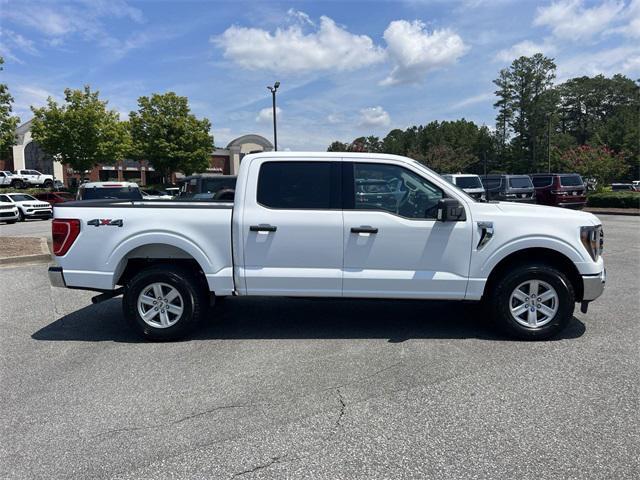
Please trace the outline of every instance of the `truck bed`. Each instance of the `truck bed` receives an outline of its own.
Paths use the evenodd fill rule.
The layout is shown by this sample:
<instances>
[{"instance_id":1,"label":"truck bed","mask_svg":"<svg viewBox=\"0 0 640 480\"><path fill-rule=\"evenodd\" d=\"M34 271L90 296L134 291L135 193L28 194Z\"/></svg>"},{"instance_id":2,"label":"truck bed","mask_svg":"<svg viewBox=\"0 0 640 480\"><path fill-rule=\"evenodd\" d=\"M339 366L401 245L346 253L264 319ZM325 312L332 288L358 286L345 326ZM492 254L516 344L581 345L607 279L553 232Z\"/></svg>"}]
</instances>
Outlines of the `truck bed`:
<instances>
[{"instance_id":1,"label":"truck bed","mask_svg":"<svg viewBox=\"0 0 640 480\"><path fill-rule=\"evenodd\" d=\"M80 233L72 248L64 256L56 257L58 265L63 268L66 286L108 290L114 289L129 260L146 258L191 259L196 261L204 273L210 288L222 295L232 293L234 289L231 238L232 203L204 201L130 200L107 199L71 202L55 205L53 218L79 219L81 224Z\"/></svg>"}]
</instances>

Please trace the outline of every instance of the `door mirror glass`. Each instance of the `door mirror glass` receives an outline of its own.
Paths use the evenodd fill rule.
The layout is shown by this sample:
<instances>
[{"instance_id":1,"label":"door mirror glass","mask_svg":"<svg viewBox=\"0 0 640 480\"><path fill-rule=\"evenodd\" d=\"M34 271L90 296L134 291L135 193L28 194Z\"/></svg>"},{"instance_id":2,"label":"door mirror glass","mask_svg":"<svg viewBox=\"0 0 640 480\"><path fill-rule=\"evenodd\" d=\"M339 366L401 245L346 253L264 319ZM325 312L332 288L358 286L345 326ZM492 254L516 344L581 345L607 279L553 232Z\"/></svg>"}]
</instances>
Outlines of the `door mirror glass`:
<instances>
[{"instance_id":1,"label":"door mirror glass","mask_svg":"<svg viewBox=\"0 0 640 480\"><path fill-rule=\"evenodd\" d=\"M443 198L438 201L437 216L437 220L445 222L446 221L466 221L466 216L465 211L463 207L458 200L451 198Z\"/></svg>"}]
</instances>

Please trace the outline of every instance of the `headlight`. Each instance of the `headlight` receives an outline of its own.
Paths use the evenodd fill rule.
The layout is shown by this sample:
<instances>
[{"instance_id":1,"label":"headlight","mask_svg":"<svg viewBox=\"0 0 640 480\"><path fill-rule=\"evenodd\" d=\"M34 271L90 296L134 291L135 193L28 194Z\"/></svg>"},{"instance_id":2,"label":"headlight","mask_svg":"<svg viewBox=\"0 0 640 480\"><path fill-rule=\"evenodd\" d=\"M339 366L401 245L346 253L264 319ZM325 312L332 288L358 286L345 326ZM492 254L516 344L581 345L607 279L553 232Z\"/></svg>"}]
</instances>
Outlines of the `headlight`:
<instances>
[{"instance_id":1,"label":"headlight","mask_svg":"<svg viewBox=\"0 0 640 480\"><path fill-rule=\"evenodd\" d=\"M603 252L603 230L601 225L596 226L587 226L581 227L580 233L582 244L595 262Z\"/></svg>"}]
</instances>

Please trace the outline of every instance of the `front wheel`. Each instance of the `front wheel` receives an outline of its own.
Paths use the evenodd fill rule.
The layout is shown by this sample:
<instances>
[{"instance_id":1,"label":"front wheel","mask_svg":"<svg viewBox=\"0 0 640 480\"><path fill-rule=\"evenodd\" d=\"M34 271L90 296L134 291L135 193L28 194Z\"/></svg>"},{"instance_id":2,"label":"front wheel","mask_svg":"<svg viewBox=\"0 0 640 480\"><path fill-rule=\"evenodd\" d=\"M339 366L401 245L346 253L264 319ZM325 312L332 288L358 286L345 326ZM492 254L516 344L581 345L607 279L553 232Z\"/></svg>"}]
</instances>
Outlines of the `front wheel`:
<instances>
[{"instance_id":1,"label":"front wheel","mask_svg":"<svg viewBox=\"0 0 640 480\"><path fill-rule=\"evenodd\" d=\"M25 187L23 181L19 180L15 180L11 182L11 187L17 189L21 189Z\"/></svg>"},{"instance_id":2,"label":"front wheel","mask_svg":"<svg viewBox=\"0 0 640 480\"><path fill-rule=\"evenodd\" d=\"M196 278L185 269L167 265L148 267L139 273L129 281L125 288L123 299L123 308L125 316L133 328L146 339L159 341L164 340L177 340L183 338L189 334L206 314L208 296L201 284Z\"/></svg>"},{"instance_id":3,"label":"front wheel","mask_svg":"<svg viewBox=\"0 0 640 480\"><path fill-rule=\"evenodd\" d=\"M27 219L26 218L24 213L20 208L18 212L19 214L19 219L17 219L21 222L23 222Z\"/></svg>"},{"instance_id":4,"label":"front wheel","mask_svg":"<svg viewBox=\"0 0 640 480\"><path fill-rule=\"evenodd\" d=\"M492 316L507 334L516 338L528 340L542 340L552 338L564 329L572 319L575 306L575 294L572 284L564 273L546 264L530 264L518 266L495 283L490 294L489 305Z\"/></svg>"}]
</instances>

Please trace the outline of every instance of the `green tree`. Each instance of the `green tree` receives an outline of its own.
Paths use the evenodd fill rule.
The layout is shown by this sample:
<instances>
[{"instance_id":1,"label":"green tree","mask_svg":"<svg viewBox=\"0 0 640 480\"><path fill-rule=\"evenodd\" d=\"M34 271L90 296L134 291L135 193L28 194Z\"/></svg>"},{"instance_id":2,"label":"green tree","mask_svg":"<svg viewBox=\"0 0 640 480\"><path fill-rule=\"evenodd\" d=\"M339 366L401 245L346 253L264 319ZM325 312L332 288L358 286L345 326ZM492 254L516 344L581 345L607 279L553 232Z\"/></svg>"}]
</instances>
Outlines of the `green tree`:
<instances>
[{"instance_id":1,"label":"green tree","mask_svg":"<svg viewBox=\"0 0 640 480\"><path fill-rule=\"evenodd\" d=\"M124 158L130 147L130 140L126 123L120 121L118 112L107 109L107 102L99 99L99 91L92 92L89 86L85 86L83 90L66 89L64 103L60 105L50 97L47 102L47 106L40 108L32 108L34 119L31 132L34 139L44 151L63 163L70 165L73 169L81 171L91 169L97 164L111 164Z\"/></svg>"},{"instance_id":2,"label":"green tree","mask_svg":"<svg viewBox=\"0 0 640 480\"><path fill-rule=\"evenodd\" d=\"M348 148L348 144L339 141L335 141L331 143L331 144L327 149L328 152L345 152L349 151Z\"/></svg>"},{"instance_id":3,"label":"green tree","mask_svg":"<svg viewBox=\"0 0 640 480\"><path fill-rule=\"evenodd\" d=\"M9 92L7 84L0 83L0 158L4 157L8 152L11 146L15 144L16 139L15 134L15 130L20 121L17 116L12 115L12 109L13 97ZM4 59L0 56L0 71L3 70Z\"/></svg>"},{"instance_id":4,"label":"green tree","mask_svg":"<svg viewBox=\"0 0 640 480\"><path fill-rule=\"evenodd\" d=\"M629 169L624 160L623 153L617 153L605 146L596 146L582 145L565 151L560 158L561 167L568 171L579 173L585 178L595 178L601 187L614 181L623 179L626 175Z\"/></svg>"},{"instance_id":5,"label":"green tree","mask_svg":"<svg viewBox=\"0 0 640 480\"><path fill-rule=\"evenodd\" d=\"M419 162L440 174L451 173L466 172L470 166L478 161L477 157L461 147L455 148L448 145L434 145L429 148L425 154L415 151L409 152L409 156Z\"/></svg>"},{"instance_id":6,"label":"green tree","mask_svg":"<svg viewBox=\"0 0 640 480\"><path fill-rule=\"evenodd\" d=\"M498 128L506 136L509 131L513 132L511 143L512 150L511 169L525 171L536 171L545 158L548 126L557 104L557 93L553 88L556 66L553 60L539 53L529 57L521 57L513 61L509 68L501 70L498 77L494 82L498 88L495 92L499 99L495 105L500 109L497 118ZM507 124L510 130L505 129Z\"/></svg>"},{"instance_id":7,"label":"green tree","mask_svg":"<svg viewBox=\"0 0 640 480\"><path fill-rule=\"evenodd\" d=\"M129 121L133 145L132 156L137 159L149 161L165 178L171 171L181 171L187 174L204 171L209 165L213 145L213 138L210 134L211 124L207 118L197 119L190 111L187 98L170 92L163 94L154 94L150 97L144 96L138 99L139 111L131 112Z\"/></svg>"}]
</instances>

